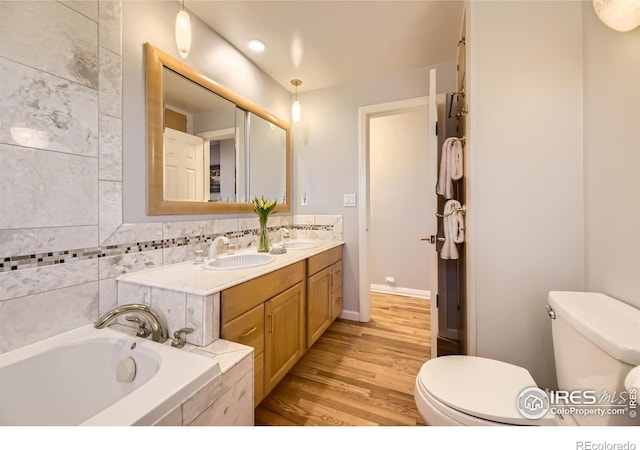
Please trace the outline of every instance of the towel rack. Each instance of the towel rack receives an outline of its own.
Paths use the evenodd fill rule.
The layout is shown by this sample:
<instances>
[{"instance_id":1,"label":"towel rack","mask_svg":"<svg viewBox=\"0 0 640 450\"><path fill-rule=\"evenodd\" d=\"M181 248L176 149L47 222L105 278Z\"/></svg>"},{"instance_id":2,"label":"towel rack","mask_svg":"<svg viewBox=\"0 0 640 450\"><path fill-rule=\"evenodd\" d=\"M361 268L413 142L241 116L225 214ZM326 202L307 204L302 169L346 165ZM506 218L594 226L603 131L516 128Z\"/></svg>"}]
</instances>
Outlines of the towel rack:
<instances>
[{"instance_id":1,"label":"towel rack","mask_svg":"<svg viewBox=\"0 0 640 450\"><path fill-rule=\"evenodd\" d=\"M440 218L448 217L449 216L456 212L462 212L462 214L466 214L466 207L464 204L462 207L458 208L454 208L450 211L444 214L440 214L436 212L435 215Z\"/></svg>"},{"instance_id":2,"label":"towel rack","mask_svg":"<svg viewBox=\"0 0 640 450\"><path fill-rule=\"evenodd\" d=\"M462 91L456 92L448 92L447 95L451 97L450 98L448 112L447 116L450 118L454 117L452 114L453 105L454 101L454 97L460 96L465 97L465 90L463 89ZM457 118L460 115L456 115Z\"/></svg>"}]
</instances>

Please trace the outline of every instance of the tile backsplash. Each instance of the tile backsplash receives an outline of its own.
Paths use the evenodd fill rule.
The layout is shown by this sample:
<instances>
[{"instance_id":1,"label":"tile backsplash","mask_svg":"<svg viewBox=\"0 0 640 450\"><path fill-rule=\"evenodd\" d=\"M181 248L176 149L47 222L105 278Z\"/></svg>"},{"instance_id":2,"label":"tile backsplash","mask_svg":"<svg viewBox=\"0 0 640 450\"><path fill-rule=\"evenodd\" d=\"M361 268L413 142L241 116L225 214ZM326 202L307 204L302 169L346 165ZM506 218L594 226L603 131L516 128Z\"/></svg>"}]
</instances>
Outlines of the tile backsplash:
<instances>
[{"instance_id":1,"label":"tile backsplash","mask_svg":"<svg viewBox=\"0 0 640 450\"><path fill-rule=\"evenodd\" d=\"M193 257L195 249L207 245L215 236L224 235L241 248L254 245L258 224L255 217L227 218L199 221L171 221L163 223L123 223L122 72L122 4L120 0L39 2L38 1L0 2L0 133L0 178L3 182L0 191L0 354L94 321L103 313L116 305L117 289L115 278L120 274L187 260ZM291 216L273 215L268 223L272 233L281 226L291 227L294 237L342 239L342 216ZM185 320L198 321L202 311L186 311Z\"/></svg>"}]
</instances>

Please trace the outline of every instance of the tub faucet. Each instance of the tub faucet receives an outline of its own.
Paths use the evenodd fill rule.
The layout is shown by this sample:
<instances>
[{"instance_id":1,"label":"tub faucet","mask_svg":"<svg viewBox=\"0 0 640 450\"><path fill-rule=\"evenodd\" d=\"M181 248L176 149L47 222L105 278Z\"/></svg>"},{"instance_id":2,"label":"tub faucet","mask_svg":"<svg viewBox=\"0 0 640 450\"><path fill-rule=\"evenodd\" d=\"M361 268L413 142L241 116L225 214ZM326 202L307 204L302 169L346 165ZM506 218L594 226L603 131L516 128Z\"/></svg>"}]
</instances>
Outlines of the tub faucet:
<instances>
[{"instance_id":1,"label":"tub faucet","mask_svg":"<svg viewBox=\"0 0 640 450\"><path fill-rule=\"evenodd\" d=\"M209 260L215 260L216 258L217 248L220 241L224 243L225 247L228 247L230 243L228 239L224 236L217 236L213 241L210 247L209 252Z\"/></svg>"},{"instance_id":2,"label":"tub faucet","mask_svg":"<svg viewBox=\"0 0 640 450\"><path fill-rule=\"evenodd\" d=\"M125 314L136 313L144 316L147 320L151 328L151 340L162 343L167 340L164 330L157 316L148 306L141 304L127 304L115 308L106 313L95 322L94 327L97 329L101 329L108 325L109 322L118 317Z\"/></svg>"}]
</instances>

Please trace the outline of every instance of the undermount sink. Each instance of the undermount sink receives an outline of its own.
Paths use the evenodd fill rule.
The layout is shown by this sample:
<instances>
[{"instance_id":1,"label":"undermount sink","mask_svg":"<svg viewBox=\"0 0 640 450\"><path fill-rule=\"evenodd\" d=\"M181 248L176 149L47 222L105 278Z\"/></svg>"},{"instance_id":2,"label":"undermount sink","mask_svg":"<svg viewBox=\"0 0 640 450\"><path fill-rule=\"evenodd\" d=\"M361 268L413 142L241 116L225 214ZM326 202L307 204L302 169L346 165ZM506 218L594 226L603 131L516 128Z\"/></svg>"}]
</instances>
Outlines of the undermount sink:
<instances>
[{"instance_id":1,"label":"undermount sink","mask_svg":"<svg viewBox=\"0 0 640 450\"><path fill-rule=\"evenodd\" d=\"M290 241L283 242L283 246L287 249L300 250L305 249L309 249L317 247L321 244L315 241L303 240L294 240Z\"/></svg>"},{"instance_id":2,"label":"undermount sink","mask_svg":"<svg viewBox=\"0 0 640 450\"><path fill-rule=\"evenodd\" d=\"M213 260L208 261L204 263L203 268L210 270L228 270L241 269L259 266L271 263L275 260L275 256L259 253L250 253L248 254L238 254L220 257Z\"/></svg>"}]
</instances>

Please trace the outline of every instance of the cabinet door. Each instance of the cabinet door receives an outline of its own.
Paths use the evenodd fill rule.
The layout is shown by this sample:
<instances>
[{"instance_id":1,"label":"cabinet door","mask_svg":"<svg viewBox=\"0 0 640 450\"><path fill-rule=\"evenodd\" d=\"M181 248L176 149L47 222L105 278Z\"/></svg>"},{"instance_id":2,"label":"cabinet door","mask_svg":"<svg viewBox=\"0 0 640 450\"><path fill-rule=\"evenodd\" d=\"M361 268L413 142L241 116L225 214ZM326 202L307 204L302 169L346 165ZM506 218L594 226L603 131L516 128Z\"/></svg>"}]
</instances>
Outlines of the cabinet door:
<instances>
[{"instance_id":1,"label":"cabinet door","mask_svg":"<svg viewBox=\"0 0 640 450\"><path fill-rule=\"evenodd\" d=\"M264 372L264 397L268 394L301 357L304 352L305 308L304 283L300 283L265 303L265 318L266 326Z\"/></svg>"},{"instance_id":2,"label":"cabinet door","mask_svg":"<svg viewBox=\"0 0 640 450\"><path fill-rule=\"evenodd\" d=\"M309 348L322 334L330 325L332 321L331 314L331 266L308 278L307 283L307 348Z\"/></svg>"},{"instance_id":3,"label":"cabinet door","mask_svg":"<svg viewBox=\"0 0 640 450\"><path fill-rule=\"evenodd\" d=\"M331 266L331 282L332 290L331 299L332 297L331 316L333 322L341 313L343 308L343 302L342 287L343 283L342 278L342 260L341 260Z\"/></svg>"}]
</instances>

